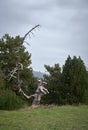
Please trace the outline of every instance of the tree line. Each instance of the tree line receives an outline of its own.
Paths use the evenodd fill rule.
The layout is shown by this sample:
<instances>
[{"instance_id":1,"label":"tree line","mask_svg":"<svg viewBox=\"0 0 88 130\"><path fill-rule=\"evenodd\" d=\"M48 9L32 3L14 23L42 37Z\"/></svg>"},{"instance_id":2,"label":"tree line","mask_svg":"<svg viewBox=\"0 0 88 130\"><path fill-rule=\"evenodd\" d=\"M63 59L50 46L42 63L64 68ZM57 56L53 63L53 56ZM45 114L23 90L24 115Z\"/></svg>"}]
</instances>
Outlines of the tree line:
<instances>
[{"instance_id":1,"label":"tree line","mask_svg":"<svg viewBox=\"0 0 88 130\"><path fill-rule=\"evenodd\" d=\"M32 61L31 60L31 55L26 49L22 41L24 39L23 38L19 36L13 37L7 34L5 34L0 40L0 109L12 109L21 107L24 103L25 105L25 100L20 98L21 97L17 95L16 90L14 93L14 89L17 84L16 78L16 73L14 73L13 77L9 81L10 72L16 67L18 55L20 58L20 62L23 66L23 70L21 71L20 72L20 83L21 87L24 91L26 93L29 95L33 94L34 93L37 86L37 79L33 74L33 70L30 66ZM75 55L72 59L69 55L62 68L58 65L60 64L55 64L54 66L44 65L48 73L47 75L44 75L44 79L47 83L47 85L46 86L50 93L43 97L42 101L40 102L43 104L66 104L83 103L88 102L88 72L82 59L79 56L78 59ZM17 51L18 49L19 47L19 51ZM30 103L31 105L31 101L30 99Z\"/></svg>"}]
</instances>

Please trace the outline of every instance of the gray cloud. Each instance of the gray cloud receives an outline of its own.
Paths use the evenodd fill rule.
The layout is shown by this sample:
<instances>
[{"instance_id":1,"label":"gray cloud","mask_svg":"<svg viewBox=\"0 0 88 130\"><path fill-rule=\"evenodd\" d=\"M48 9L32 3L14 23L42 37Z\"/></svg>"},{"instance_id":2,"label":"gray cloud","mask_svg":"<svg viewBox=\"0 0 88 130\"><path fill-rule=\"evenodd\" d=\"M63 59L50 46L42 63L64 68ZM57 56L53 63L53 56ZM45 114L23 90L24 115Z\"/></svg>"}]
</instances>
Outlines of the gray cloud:
<instances>
[{"instance_id":1,"label":"gray cloud","mask_svg":"<svg viewBox=\"0 0 88 130\"><path fill-rule=\"evenodd\" d=\"M88 8L88 0L56 0L57 5L61 7L70 8L78 8L76 9L81 8Z\"/></svg>"},{"instance_id":2,"label":"gray cloud","mask_svg":"<svg viewBox=\"0 0 88 130\"><path fill-rule=\"evenodd\" d=\"M88 65L87 61L88 57L87 58L88 43L87 45L88 37L88 0L37 0L24 0L26 1L18 0L10 0L4 1L6 0L1 0L0 7L0 18L1 16L0 23L0 36L5 35L3 34L8 33L12 35L16 35L20 34L22 36L32 27L37 23L41 25L41 27L40 31L35 32L36 36L31 39L30 40L31 47L29 48L27 47L28 51L32 53L32 59L33 65L32 63L33 68L39 70L44 71L44 64L48 64L52 65L58 62L62 65L66 59L69 54L72 56L74 55L78 56L80 55L83 59L85 61L86 65ZM28 41L29 43L29 38Z\"/></svg>"}]
</instances>

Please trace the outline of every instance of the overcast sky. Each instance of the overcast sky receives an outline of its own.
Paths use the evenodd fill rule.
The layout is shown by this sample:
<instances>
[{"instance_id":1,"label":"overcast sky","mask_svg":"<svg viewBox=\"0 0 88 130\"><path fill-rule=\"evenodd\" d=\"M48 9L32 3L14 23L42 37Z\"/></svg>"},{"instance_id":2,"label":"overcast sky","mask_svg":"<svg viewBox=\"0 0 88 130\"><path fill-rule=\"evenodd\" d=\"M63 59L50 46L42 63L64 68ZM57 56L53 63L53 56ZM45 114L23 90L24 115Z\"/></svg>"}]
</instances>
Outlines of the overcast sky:
<instances>
[{"instance_id":1,"label":"overcast sky","mask_svg":"<svg viewBox=\"0 0 88 130\"><path fill-rule=\"evenodd\" d=\"M41 26L39 30L34 31L34 35L31 35L31 36L30 40L28 37L27 42L29 42L30 46L29 46L25 44L27 50L31 53L31 57L32 63L31 65L34 71L35 70L45 72L44 65L44 64L52 66L57 63L59 63L62 67L69 54L71 57L76 56L81 56L82 59L87 67L88 67L88 19L88 0L23 0L25 1L19 0L0 0L0 37L7 33L11 35L12 36L21 35L19 36L24 36L27 31L39 23Z\"/></svg>"}]
</instances>

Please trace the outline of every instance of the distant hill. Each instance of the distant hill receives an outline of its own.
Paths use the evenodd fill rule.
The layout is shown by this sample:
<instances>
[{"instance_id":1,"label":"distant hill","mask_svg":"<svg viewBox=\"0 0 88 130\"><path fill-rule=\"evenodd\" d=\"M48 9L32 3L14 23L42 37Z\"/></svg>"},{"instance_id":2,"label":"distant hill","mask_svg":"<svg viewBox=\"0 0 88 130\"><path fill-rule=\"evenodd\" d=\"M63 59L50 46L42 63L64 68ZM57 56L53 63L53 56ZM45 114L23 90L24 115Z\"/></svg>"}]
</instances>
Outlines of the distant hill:
<instances>
[{"instance_id":1,"label":"distant hill","mask_svg":"<svg viewBox=\"0 0 88 130\"><path fill-rule=\"evenodd\" d=\"M39 78L43 78L44 73L43 73L39 71L33 71L34 76Z\"/></svg>"}]
</instances>

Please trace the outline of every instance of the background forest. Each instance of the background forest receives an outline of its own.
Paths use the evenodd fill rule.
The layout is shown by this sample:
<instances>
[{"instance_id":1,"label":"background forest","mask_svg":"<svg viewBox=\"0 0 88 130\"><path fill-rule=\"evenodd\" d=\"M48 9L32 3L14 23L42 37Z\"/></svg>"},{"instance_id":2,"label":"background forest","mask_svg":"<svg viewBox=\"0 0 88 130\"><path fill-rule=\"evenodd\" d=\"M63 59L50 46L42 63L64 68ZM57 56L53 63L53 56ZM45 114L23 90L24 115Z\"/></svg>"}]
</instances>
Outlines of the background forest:
<instances>
[{"instance_id":1,"label":"background forest","mask_svg":"<svg viewBox=\"0 0 88 130\"><path fill-rule=\"evenodd\" d=\"M20 83L21 87L24 91L26 93L29 95L33 94L34 93L37 86L37 82L38 78L34 77L33 73L33 69L30 66L32 62L31 58L31 54L27 51L23 43L22 42L23 39L20 36L12 37L7 34L0 39L0 109L8 109L6 110L16 109L24 106L25 105L30 105L32 101L31 99L29 102L23 98L17 95L17 93L13 91L14 86L16 85L16 81L15 77L12 77L10 81L9 79L9 75L10 73L16 66L18 55L20 58L20 64L21 62L23 66L23 70L21 71L20 72ZM59 65L59 63L55 64L53 62L54 66L46 65L44 65L45 68L48 73L46 74L44 74L44 78L43 78L47 83L46 87L49 91L50 93L43 97L41 101L41 104L53 104L58 105L73 104L77 104L81 103L88 104L88 72L84 63L80 56L78 57L74 56L72 59L69 54L65 62L65 63L62 68ZM13 75L16 76L16 75L17 74Z\"/></svg>"}]
</instances>

